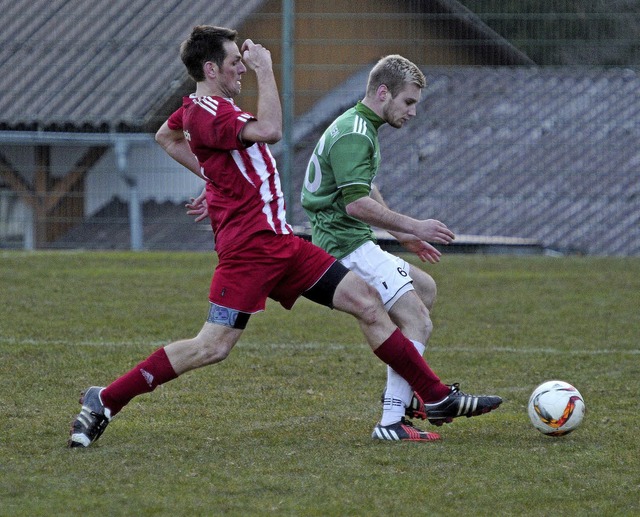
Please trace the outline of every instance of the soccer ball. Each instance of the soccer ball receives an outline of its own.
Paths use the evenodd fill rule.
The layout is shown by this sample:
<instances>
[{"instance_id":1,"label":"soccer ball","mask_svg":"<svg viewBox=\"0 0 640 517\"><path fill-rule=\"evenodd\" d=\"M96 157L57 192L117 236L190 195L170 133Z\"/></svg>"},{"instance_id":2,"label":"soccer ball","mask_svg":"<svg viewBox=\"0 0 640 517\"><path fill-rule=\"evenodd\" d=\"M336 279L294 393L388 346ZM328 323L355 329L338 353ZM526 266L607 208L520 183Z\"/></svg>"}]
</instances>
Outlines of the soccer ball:
<instances>
[{"instance_id":1,"label":"soccer ball","mask_svg":"<svg viewBox=\"0 0 640 517\"><path fill-rule=\"evenodd\" d=\"M563 381L551 380L540 385L532 392L528 405L528 415L534 427L544 434L550 436L560 436L565 435L577 428L582 422L585 412L585 403L579 391L572 385Z\"/></svg>"}]
</instances>

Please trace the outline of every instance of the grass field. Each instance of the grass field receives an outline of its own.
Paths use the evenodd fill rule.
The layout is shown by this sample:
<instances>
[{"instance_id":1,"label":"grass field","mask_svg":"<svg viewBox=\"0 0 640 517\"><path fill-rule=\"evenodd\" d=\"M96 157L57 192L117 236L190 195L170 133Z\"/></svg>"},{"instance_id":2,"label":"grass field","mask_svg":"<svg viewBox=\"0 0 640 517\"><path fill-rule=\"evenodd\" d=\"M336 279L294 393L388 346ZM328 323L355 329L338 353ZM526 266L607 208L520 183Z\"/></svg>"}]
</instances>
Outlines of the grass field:
<instances>
[{"instance_id":1,"label":"grass field","mask_svg":"<svg viewBox=\"0 0 640 517\"><path fill-rule=\"evenodd\" d=\"M376 443L369 436L380 413L379 397L384 384L384 367L367 348L353 319L301 300L290 313L271 303L265 313L253 317L245 334L227 362L192 372L131 402L92 448L71 451L65 447L70 422L79 409L78 392L92 384L107 384L164 343L196 334L206 316L208 284L214 261L213 255L180 253L4 252L0 254L0 516L86 515L228 516L581 515L640 515L640 451L638 401L640 390L640 259L464 256L446 255L438 266L427 266L439 285L439 298L433 317L435 328L426 357L445 382L458 381L465 392L501 394L505 403L495 412L478 418L460 419L441 429L442 441L433 443ZM536 385L554 377L576 384L586 401L587 415L580 429L562 438L546 438L530 426L525 403Z\"/></svg>"}]
</instances>

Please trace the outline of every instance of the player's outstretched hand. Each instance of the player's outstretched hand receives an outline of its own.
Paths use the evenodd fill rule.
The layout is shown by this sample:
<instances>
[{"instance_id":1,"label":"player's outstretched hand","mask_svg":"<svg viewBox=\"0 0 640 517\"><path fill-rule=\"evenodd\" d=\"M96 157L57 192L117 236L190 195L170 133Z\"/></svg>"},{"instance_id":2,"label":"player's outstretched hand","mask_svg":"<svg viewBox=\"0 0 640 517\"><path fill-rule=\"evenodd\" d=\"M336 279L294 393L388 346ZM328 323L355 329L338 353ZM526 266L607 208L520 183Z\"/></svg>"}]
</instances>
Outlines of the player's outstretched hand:
<instances>
[{"instance_id":1,"label":"player's outstretched hand","mask_svg":"<svg viewBox=\"0 0 640 517\"><path fill-rule=\"evenodd\" d=\"M195 223L202 221L208 217L208 212L206 198L206 189L203 189L202 193L196 198L191 198L189 203L185 204L185 206L187 209L187 215L191 216L195 216L194 219Z\"/></svg>"},{"instance_id":2,"label":"player's outstretched hand","mask_svg":"<svg viewBox=\"0 0 640 517\"><path fill-rule=\"evenodd\" d=\"M444 244L450 244L455 238L454 233L443 223L434 219L428 219L426 220L421 220L419 226L418 231L414 232L416 236L426 241Z\"/></svg>"},{"instance_id":3,"label":"player's outstretched hand","mask_svg":"<svg viewBox=\"0 0 640 517\"><path fill-rule=\"evenodd\" d=\"M427 262L434 264L439 262L441 255L440 251L430 244L417 238L411 239L400 241L400 243L404 248L418 256L422 262Z\"/></svg>"}]
</instances>

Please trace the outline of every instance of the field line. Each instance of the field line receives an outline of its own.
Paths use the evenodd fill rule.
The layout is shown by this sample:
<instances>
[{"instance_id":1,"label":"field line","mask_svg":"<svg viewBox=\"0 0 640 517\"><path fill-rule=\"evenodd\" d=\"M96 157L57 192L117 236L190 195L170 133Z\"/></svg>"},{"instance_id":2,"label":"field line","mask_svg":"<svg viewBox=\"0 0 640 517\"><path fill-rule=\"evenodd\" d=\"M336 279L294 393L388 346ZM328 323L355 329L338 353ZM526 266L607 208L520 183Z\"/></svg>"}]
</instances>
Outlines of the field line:
<instances>
[{"instance_id":1,"label":"field line","mask_svg":"<svg viewBox=\"0 0 640 517\"><path fill-rule=\"evenodd\" d=\"M640 349L613 349L609 348L594 350L575 349L569 350L550 348L481 347L481 346L456 345L445 347L428 347L427 352L431 354L466 353L512 353L525 355L534 354L579 355L588 355L592 356L603 355L640 355ZM113 347L147 345L151 347L159 347L165 345L169 341L92 341L88 340L78 341L52 340L22 339L0 337L0 345L29 346L65 345L70 347L77 346L109 346ZM235 346L247 349L262 349L266 347L275 350L279 349L290 350L345 350L353 347L366 346L363 344L348 345L335 343L328 344L315 342L297 343L260 343L245 341L241 341Z\"/></svg>"}]
</instances>

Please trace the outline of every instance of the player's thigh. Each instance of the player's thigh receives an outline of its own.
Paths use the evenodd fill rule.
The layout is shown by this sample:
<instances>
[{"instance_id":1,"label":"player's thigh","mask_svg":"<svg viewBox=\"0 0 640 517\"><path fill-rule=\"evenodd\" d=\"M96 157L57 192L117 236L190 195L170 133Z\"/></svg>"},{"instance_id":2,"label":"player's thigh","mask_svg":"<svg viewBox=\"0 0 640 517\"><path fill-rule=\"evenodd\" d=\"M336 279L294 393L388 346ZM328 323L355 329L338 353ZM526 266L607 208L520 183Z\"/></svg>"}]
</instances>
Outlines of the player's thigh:
<instances>
[{"instance_id":1,"label":"player's thigh","mask_svg":"<svg viewBox=\"0 0 640 517\"><path fill-rule=\"evenodd\" d=\"M290 241L289 247L296 250L284 265L285 271L277 285L270 291L269 296L287 309L291 309L298 298L304 296L317 303L331 307L333 295L336 287L346 273L346 269L324 250L298 237L294 236Z\"/></svg>"},{"instance_id":2,"label":"player's thigh","mask_svg":"<svg viewBox=\"0 0 640 517\"><path fill-rule=\"evenodd\" d=\"M335 309L354 315L358 317L367 319L374 316L377 312L386 312L379 294L376 289L368 284L359 276L353 272L349 271L336 287L333 299L333 305Z\"/></svg>"},{"instance_id":3,"label":"player's thigh","mask_svg":"<svg viewBox=\"0 0 640 517\"><path fill-rule=\"evenodd\" d=\"M269 256L247 257L243 256L229 260L221 260L214 272L211 282L209 296L209 301L217 306L252 314L264 310L266 300L270 292L280 279L284 272L286 265L284 261L271 261Z\"/></svg>"},{"instance_id":4,"label":"player's thigh","mask_svg":"<svg viewBox=\"0 0 640 517\"><path fill-rule=\"evenodd\" d=\"M356 274L349 271L339 284L334 295L334 308L354 315L358 320L360 327L372 349L376 350L396 329L383 305L382 300L377 290L368 284Z\"/></svg>"},{"instance_id":5,"label":"player's thigh","mask_svg":"<svg viewBox=\"0 0 640 517\"><path fill-rule=\"evenodd\" d=\"M428 310L432 310L436 300L437 294L437 288L435 280L430 275L420 268L410 264L410 275L413 280L413 286L417 295Z\"/></svg>"}]
</instances>

